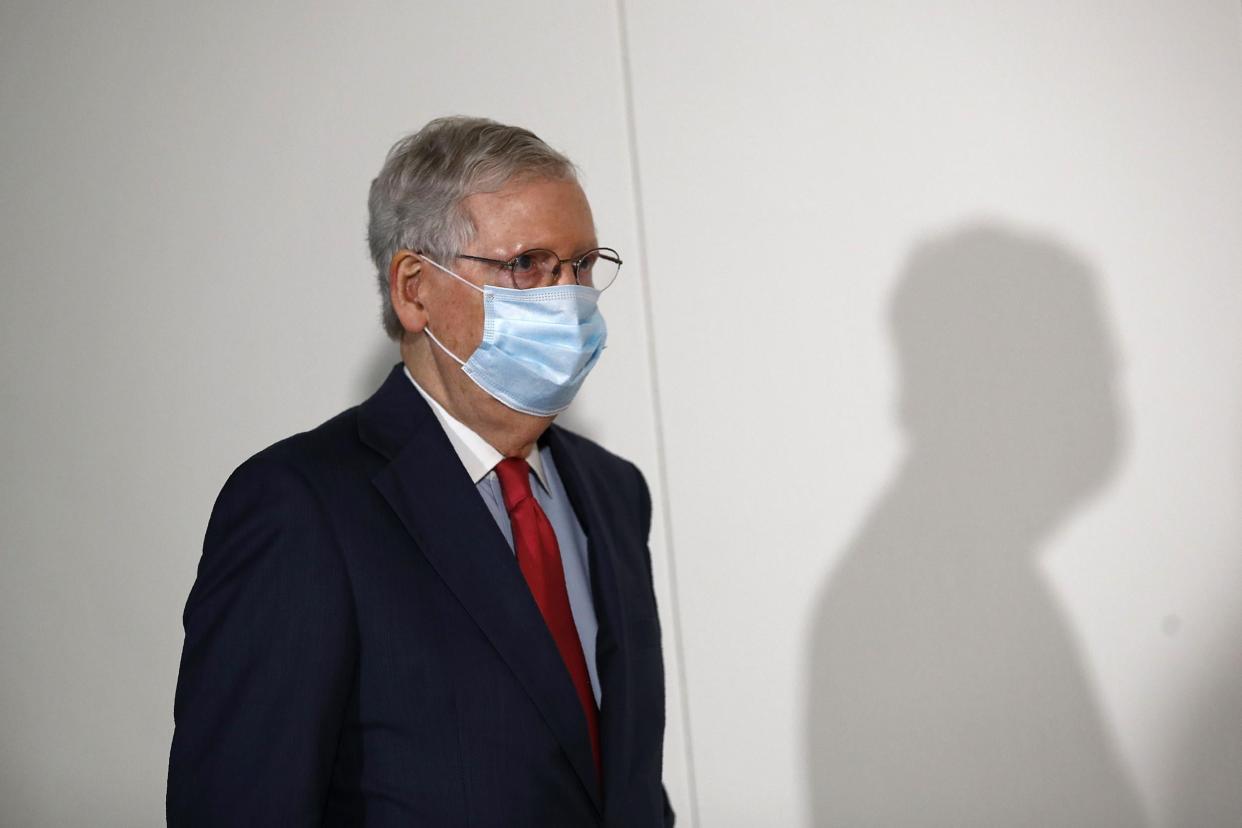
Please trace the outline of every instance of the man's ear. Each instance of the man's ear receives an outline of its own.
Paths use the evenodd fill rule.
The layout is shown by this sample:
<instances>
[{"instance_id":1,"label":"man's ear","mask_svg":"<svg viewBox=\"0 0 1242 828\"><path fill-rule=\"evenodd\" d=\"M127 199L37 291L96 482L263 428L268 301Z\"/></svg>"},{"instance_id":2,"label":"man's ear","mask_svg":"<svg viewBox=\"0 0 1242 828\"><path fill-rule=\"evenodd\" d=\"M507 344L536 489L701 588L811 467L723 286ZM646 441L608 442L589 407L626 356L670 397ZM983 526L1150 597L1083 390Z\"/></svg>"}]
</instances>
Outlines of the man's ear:
<instances>
[{"instance_id":1,"label":"man's ear","mask_svg":"<svg viewBox=\"0 0 1242 828\"><path fill-rule=\"evenodd\" d=\"M427 316L419 294L423 264L421 257L412 251L403 249L396 252L391 259L389 270L389 293L392 306L404 329L411 333L420 333L427 324Z\"/></svg>"}]
</instances>

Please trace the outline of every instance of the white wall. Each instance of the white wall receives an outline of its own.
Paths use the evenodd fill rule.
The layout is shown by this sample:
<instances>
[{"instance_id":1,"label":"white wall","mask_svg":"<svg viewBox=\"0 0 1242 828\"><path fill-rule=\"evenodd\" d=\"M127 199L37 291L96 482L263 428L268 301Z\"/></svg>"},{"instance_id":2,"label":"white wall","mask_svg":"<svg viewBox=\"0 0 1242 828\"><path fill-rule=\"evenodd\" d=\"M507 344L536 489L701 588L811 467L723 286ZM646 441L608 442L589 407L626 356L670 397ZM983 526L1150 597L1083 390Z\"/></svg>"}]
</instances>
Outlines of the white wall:
<instances>
[{"instance_id":1,"label":"white wall","mask_svg":"<svg viewBox=\"0 0 1242 828\"><path fill-rule=\"evenodd\" d=\"M528 125L581 164L602 236L627 256L625 275L607 297L611 347L568 419L646 470L660 513L653 542L670 669L667 781L684 825L1013 824L1216 826L1242 823L1239 640L1242 325L1242 18L1237 4L982 4L702 3L237 4L40 4L7 0L0 8L0 560L0 823L142 825L160 823L181 619L211 501L229 470L253 451L363 398L397 357L380 333L364 238L366 188L392 141L436 115L463 111Z\"/></svg>"},{"instance_id":2,"label":"white wall","mask_svg":"<svg viewBox=\"0 0 1242 828\"><path fill-rule=\"evenodd\" d=\"M701 825L1141 825L1240 825L1242 678L1238 673L1242 427L1242 20L1238 3L861 3L675 4L627 0L638 145L694 763Z\"/></svg>"}]
</instances>

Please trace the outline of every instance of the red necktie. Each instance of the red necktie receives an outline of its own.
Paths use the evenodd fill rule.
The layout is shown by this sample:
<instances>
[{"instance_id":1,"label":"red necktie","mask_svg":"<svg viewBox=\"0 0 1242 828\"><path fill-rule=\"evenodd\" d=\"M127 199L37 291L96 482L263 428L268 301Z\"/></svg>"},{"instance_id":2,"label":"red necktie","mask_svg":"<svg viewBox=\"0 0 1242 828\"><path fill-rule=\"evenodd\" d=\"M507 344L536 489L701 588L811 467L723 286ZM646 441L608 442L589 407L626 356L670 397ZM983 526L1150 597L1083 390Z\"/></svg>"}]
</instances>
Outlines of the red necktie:
<instances>
[{"instance_id":1,"label":"red necktie","mask_svg":"<svg viewBox=\"0 0 1242 828\"><path fill-rule=\"evenodd\" d=\"M553 527L533 495L529 480L530 468L526 460L521 458L505 458L496 467L506 509L510 518L517 561L572 680L585 715L597 774L601 767L597 709L581 644L570 607L561 558Z\"/></svg>"}]
</instances>

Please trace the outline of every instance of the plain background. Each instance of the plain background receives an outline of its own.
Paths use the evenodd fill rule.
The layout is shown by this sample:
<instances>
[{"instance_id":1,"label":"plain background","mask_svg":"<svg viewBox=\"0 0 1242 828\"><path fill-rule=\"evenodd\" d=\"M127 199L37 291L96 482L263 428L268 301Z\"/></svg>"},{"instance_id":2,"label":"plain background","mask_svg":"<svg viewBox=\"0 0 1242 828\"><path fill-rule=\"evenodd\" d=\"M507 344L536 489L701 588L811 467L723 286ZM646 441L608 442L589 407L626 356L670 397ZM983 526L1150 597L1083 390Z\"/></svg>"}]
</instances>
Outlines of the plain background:
<instances>
[{"instance_id":1,"label":"plain background","mask_svg":"<svg viewBox=\"0 0 1242 828\"><path fill-rule=\"evenodd\" d=\"M680 2L40 3L3 0L0 16L0 824L150 826L160 824L183 610L213 498L231 469L255 451L363 399L398 358L379 327L376 283L364 247L366 190L391 143L437 114L474 113L528 126L580 163L603 242L622 250L627 265L604 301L611 343L566 422L639 463L658 504L652 541L670 670L666 781L684 826L1238 826L1242 816L1242 142L1242 10L1236 0L1185 2Z\"/></svg>"}]
</instances>

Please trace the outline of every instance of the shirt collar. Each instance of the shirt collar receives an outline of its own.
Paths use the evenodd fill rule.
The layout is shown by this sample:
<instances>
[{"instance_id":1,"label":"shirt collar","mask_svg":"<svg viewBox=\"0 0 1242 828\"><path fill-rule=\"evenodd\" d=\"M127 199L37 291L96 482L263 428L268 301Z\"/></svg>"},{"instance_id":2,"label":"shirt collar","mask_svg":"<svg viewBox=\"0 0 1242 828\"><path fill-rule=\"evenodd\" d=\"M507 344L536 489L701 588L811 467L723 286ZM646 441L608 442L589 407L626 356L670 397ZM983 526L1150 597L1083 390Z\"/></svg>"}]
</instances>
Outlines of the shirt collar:
<instances>
[{"instance_id":1,"label":"shirt collar","mask_svg":"<svg viewBox=\"0 0 1242 828\"><path fill-rule=\"evenodd\" d=\"M438 402L423 390L411 375L407 367L403 367L406 376L431 408L470 477L476 485L485 478L504 457L504 456L473 430L455 418ZM526 458L541 486L548 491L541 455L537 442L532 447Z\"/></svg>"}]
</instances>

